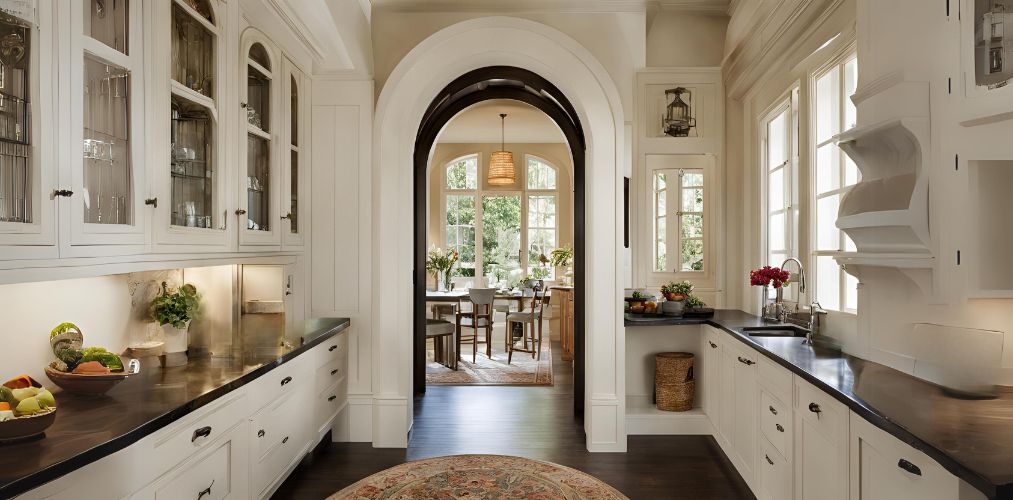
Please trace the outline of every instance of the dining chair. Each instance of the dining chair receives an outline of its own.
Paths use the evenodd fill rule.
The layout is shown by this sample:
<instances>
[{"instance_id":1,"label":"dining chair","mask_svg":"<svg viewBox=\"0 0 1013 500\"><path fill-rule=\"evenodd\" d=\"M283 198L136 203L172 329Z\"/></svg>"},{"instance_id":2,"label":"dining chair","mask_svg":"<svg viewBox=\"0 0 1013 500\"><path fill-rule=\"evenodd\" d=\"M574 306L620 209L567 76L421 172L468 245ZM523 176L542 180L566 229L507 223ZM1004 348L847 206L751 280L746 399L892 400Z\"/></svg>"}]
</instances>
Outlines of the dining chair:
<instances>
[{"instance_id":1,"label":"dining chair","mask_svg":"<svg viewBox=\"0 0 1013 500\"><path fill-rule=\"evenodd\" d=\"M440 319L426 319L426 339L434 339L434 355L435 361L457 371L457 365L458 357L457 352L447 353L447 350L458 346L454 339L455 335L455 325L447 321ZM449 339L444 339L447 337L452 337Z\"/></svg>"},{"instance_id":2,"label":"dining chair","mask_svg":"<svg viewBox=\"0 0 1013 500\"><path fill-rule=\"evenodd\" d=\"M531 303L530 310L511 313L507 317L507 330L509 340L507 344L508 358L508 364L512 363L512 353L516 351L531 353L533 358L540 359L540 353L542 342L542 319L547 298L543 288L540 284L535 284L531 291ZM515 341L509 335L513 323L520 323L522 327L521 343L522 347L518 348ZM529 333L531 345L529 349Z\"/></svg>"},{"instance_id":3,"label":"dining chair","mask_svg":"<svg viewBox=\"0 0 1013 500\"><path fill-rule=\"evenodd\" d=\"M458 358L460 354L460 348L463 341L471 340L473 345L473 363L477 362L477 348L479 343L485 343L487 347L487 357L492 358L492 350L491 343L493 323L493 306L495 299L496 288L470 288L469 293L469 298L472 305L471 311L457 311L456 316L456 325L457 339L456 344ZM461 333L463 328L471 328L475 332L470 336L465 336ZM478 340L480 328L486 329L485 341Z\"/></svg>"}]
</instances>

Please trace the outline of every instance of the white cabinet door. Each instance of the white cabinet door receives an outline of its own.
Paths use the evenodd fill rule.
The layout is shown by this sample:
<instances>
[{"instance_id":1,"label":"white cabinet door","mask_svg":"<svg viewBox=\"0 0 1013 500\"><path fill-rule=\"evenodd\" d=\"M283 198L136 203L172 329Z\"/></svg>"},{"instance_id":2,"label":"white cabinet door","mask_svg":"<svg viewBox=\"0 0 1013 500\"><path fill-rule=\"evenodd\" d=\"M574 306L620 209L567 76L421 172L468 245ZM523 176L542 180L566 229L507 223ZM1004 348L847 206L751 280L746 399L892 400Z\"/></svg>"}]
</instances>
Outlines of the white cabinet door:
<instances>
[{"instance_id":1,"label":"white cabinet door","mask_svg":"<svg viewBox=\"0 0 1013 500\"><path fill-rule=\"evenodd\" d=\"M733 434L734 420L736 401L734 374L737 362L735 354L730 344L735 341L722 336L722 342L719 349L721 358L719 388L718 428L725 442L731 445Z\"/></svg>"},{"instance_id":2,"label":"white cabinet door","mask_svg":"<svg viewBox=\"0 0 1013 500\"><path fill-rule=\"evenodd\" d=\"M282 83L286 116L285 123L285 140L282 176L281 228L283 249L301 249L304 245L309 219L308 214L307 191L309 172L309 135L306 124L309 113L309 81L304 74L293 62L286 58L284 68L285 77Z\"/></svg>"},{"instance_id":3,"label":"white cabinet door","mask_svg":"<svg viewBox=\"0 0 1013 500\"><path fill-rule=\"evenodd\" d=\"M848 498L848 425L849 413L846 407L799 377L795 376L796 405L794 409L794 432L795 494L797 500L844 500Z\"/></svg>"},{"instance_id":4,"label":"white cabinet door","mask_svg":"<svg viewBox=\"0 0 1013 500\"><path fill-rule=\"evenodd\" d=\"M851 466L850 477L851 500L947 500L959 498L959 479L949 473L933 460L871 424L855 414L851 412L850 445Z\"/></svg>"},{"instance_id":5,"label":"white cabinet door","mask_svg":"<svg viewBox=\"0 0 1013 500\"><path fill-rule=\"evenodd\" d=\"M170 500L186 498L192 498L204 500L239 500L249 498L249 456L248 423L242 422L220 437L204 449L197 453L137 494L131 497L132 500Z\"/></svg>"},{"instance_id":6,"label":"white cabinet door","mask_svg":"<svg viewBox=\"0 0 1013 500\"><path fill-rule=\"evenodd\" d=\"M700 391L704 413L709 417L714 428L717 433L720 403L721 373L721 350L720 339L712 326L704 325L702 329L699 366L696 368L697 386Z\"/></svg>"},{"instance_id":7,"label":"white cabinet door","mask_svg":"<svg viewBox=\"0 0 1013 500\"><path fill-rule=\"evenodd\" d=\"M758 388L756 374L756 357L760 354L744 346L735 346L734 385L735 406L734 410L733 447L739 461L740 472L747 482L752 482L756 456L756 442L758 422L757 402L758 396Z\"/></svg>"}]
</instances>

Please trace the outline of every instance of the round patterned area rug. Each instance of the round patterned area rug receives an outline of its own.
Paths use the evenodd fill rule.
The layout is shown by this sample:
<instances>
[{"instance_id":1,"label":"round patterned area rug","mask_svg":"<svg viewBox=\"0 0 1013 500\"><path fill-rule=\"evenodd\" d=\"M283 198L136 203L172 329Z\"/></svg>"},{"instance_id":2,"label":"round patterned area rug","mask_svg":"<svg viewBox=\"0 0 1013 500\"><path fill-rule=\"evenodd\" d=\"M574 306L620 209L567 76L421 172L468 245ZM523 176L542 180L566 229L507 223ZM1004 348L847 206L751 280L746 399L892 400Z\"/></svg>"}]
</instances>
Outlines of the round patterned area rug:
<instances>
[{"instance_id":1,"label":"round patterned area rug","mask_svg":"<svg viewBox=\"0 0 1013 500\"><path fill-rule=\"evenodd\" d=\"M497 455L459 455L426 459L402 464L367 477L331 496L328 500L393 499L585 499L626 500L626 496L605 483L587 474L561 465L518 457Z\"/></svg>"}]
</instances>

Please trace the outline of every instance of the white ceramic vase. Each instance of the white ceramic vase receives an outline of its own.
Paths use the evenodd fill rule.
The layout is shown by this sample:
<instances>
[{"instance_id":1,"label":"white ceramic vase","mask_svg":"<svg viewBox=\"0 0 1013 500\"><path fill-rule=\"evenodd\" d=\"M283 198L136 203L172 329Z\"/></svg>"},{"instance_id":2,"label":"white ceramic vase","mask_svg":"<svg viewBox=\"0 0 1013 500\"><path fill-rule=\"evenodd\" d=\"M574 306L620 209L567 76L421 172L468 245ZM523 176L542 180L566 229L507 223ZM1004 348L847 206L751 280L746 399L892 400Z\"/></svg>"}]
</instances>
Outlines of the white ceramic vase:
<instances>
[{"instance_id":1,"label":"white ceramic vase","mask_svg":"<svg viewBox=\"0 0 1013 500\"><path fill-rule=\"evenodd\" d=\"M164 324L162 328L165 340L164 353L177 353L186 352L188 348L188 325L182 328L177 328L169 324Z\"/></svg>"}]
</instances>

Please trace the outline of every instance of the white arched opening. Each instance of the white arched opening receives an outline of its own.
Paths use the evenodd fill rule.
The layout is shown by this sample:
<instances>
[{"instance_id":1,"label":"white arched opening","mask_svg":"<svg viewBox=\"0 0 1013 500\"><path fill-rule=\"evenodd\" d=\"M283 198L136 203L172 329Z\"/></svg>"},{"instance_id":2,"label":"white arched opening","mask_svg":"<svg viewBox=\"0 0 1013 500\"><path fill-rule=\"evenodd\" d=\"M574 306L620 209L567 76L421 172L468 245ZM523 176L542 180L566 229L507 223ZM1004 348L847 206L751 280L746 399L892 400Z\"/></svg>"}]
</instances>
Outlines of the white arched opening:
<instances>
[{"instance_id":1,"label":"white arched opening","mask_svg":"<svg viewBox=\"0 0 1013 500\"><path fill-rule=\"evenodd\" d=\"M600 63L576 41L555 29L533 21L497 16L464 21L439 31L416 46L395 68L382 90L374 115L373 169L373 291L372 330L373 444L382 447L405 447L412 417L412 376L413 158L415 139L425 111L439 91L456 78L472 70L490 66L512 66L530 70L556 85L574 105L586 139L585 187L585 353L586 371L584 423L589 451L625 451L625 336L620 311L622 267L619 260L622 231L621 207L624 123L622 106L618 90Z\"/></svg>"}]
</instances>

